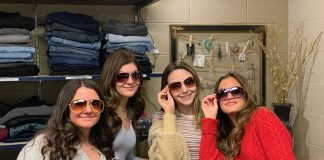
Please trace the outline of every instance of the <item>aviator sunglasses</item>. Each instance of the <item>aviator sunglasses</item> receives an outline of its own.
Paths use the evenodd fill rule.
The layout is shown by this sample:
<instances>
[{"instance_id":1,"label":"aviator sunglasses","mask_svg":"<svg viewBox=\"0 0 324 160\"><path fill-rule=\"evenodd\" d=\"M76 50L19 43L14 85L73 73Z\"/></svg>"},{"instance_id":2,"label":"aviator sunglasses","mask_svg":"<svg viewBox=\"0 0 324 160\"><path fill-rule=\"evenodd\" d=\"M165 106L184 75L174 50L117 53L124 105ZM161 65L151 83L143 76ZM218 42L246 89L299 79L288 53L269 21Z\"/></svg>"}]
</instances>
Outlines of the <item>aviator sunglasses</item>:
<instances>
[{"instance_id":1,"label":"aviator sunglasses","mask_svg":"<svg viewBox=\"0 0 324 160\"><path fill-rule=\"evenodd\" d=\"M174 83L170 83L169 86L168 84L170 92L175 93L180 92L180 91L182 87L182 86L181 82L172 82ZM195 86L196 86L196 78L194 77L190 77L186 78L183 82L183 83L187 88L191 88Z\"/></svg>"},{"instance_id":2,"label":"aviator sunglasses","mask_svg":"<svg viewBox=\"0 0 324 160\"><path fill-rule=\"evenodd\" d=\"M104 102L102 100L98 99L94 99L90 101L85 100L81 99L76 99L78 100L74 100L69 104L71 111L72 111L76 113L80 113L84 111L86 108L88 103L90 105L91 109L95 112L99 113L103 112L104 108Z\"/></svg>"},{"instance_id":3,"label":"aviator sunglasses","mask_svg":"<svg viewBox=\"0 0 324 160\"><path fill-rule=\"evenodd\" d=\"M130 78L128 77L131 77L133 81L138 82L141 80L141 72L137 71L130 73L119 73L117 76L116 81L119 82L123 83L128 82L126 81Z\"/></svg>"},{"instance_id":4,"label":"aviator sunglasses","mask_svg":"<svg viewBox=\"0 0 324 160\"><path fill-rule=\"evenodd\" d=\"M236 86L231 88L226 89L222 89L218 90L215 94L216 94L216 98L219 102L227 100L227 97L230 92L233 98L242 98L244 97L246 93L244 89L240 87Z\"/></svg>"}]
</instances>

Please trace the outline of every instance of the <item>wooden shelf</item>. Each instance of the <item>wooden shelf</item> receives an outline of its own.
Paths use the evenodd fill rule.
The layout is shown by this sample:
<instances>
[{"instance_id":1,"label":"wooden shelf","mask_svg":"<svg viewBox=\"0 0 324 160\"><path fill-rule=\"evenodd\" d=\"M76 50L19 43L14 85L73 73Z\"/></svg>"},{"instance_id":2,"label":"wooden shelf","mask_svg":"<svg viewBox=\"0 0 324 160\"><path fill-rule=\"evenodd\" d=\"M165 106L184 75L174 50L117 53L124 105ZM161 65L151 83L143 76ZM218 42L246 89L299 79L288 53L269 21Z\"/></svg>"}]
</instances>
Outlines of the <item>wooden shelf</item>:
<instances>
[{"instance_id":1,"label":"wooden shelf","mask_svg":"<svg viewBox=\"0 0 324 160\"><path fill-rule=\"evenodd\" d=\"M53 76L47 75L40 75L38 76L31 76L5 77L0 77L0 82L6 82L25 81L57 81L64 80L81 79L90 79L97 80L99 79L99 75L57 75ZM162 75L162 73L152 73L150 74L144 74L142 75L144 79L148 79L156 77L161 77Z\"/></svg>"},{"instance_id":2,"label":"wooden shelf","mask_svg":"<svg viewBox=\"0 0 324 160\"><path fill-rule=\"evenodd\" d=\"M124 6L133 6L142 7L151 3L154 3L159 0L54 0L56 1L48 0L0 0L0 4L62 4L81 5L114 5L119 6L117 5Z\"/></svg>"}]
</instances>

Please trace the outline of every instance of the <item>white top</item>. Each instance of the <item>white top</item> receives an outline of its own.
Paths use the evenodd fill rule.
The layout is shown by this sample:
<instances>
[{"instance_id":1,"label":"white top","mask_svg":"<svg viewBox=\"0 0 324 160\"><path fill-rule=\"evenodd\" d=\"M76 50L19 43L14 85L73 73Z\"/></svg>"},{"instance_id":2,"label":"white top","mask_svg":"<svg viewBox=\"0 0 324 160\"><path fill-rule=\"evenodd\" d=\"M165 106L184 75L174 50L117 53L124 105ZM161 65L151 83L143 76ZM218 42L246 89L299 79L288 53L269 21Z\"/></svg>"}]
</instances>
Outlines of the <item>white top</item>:
<instances>
[{"instance_id":1,"label":"white top","mask_svg":"<svg viewBox=\"0 0 324 160\"><path fill-rule=\"evenodd\" d=\"M132 126L132 124L130 124L130 128L127 130L122 126L114 140L113 145L113 150L115 153L115 158L119 160L138 160L139 158L134 156L133 150L135 146L136 142L136 135L134 130Z\"/></svg>"},{"instance_id":2,"label":"white top","mask_svg":"<svg viewBox=\"0 0 324 160\"><path fill-rule=\"evenodd\" d=\"M28 143L24 147L20 152L17 158L17 160L43 160L43 156L41 152L42 147L45 145L45 141L44 134L40 134L42 135L39 135ZM79 146L76 146L77 151L74 157L73 156L73 160L90 160L85 153L82 148L80 144ZM106 160L106 158L99 150L98 152L100 155L100 160ZM49 155L45 155L45 160L49 159Z\"/></svg>"}]
</instances>

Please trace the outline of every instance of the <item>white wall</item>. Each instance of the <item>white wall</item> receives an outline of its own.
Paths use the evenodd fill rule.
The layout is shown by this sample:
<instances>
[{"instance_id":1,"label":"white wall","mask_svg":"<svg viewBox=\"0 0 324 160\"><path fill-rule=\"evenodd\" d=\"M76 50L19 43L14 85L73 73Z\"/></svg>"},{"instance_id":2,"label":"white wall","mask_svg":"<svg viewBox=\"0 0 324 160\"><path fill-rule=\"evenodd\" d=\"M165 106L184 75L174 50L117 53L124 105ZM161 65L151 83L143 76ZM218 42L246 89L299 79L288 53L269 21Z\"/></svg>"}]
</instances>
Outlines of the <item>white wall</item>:
<instances>
[{"instance_id":1,"label":"white wall","mask_svg":"<svg viewBox=\"0 0 324 160\"><path fill-rule=\"evenodd\" d=\"M324 79L324 45L323 40L320 44L319 51L314 65L313 74L310 83L310 87L308 93L308 97L306 103L305 110L301 112L299 117L297 119L294 128L295 150L296 155L297 159L303 160L304 159L324 159L324 105L322 99L323 99ZM309 40L313 40L320 32L324 30L324 13L323 8L324 4L324 0L315 0L311 2L306 0L289 0L289 29L291 33L293 25L300 23L303 23L305 27L304 31L307 36Z\"/></svg>"}]
</instances>

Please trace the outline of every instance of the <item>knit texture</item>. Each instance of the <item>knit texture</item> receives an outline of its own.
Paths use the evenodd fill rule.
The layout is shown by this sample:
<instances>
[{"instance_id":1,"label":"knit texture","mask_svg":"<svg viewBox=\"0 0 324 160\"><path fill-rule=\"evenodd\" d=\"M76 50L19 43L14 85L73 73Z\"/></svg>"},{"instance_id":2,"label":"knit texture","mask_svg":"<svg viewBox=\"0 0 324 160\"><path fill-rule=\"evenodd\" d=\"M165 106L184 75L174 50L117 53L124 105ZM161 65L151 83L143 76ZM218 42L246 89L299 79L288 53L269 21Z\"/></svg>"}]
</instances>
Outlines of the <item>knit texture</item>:
<instances>
[{"instance_id":1,"label":"knit texture","mask_svg":"<svg viewBox=\"0 0 324 160\"><path fill-rule=\"evenodd\" d=\"M151 127L149 132L148 143L150 147L148 152L149 158L151 160L190 160L189 149L187 144L183 136L177 128L176 130L176 116L173 114L164 114L163 116L163 120L154 121Z\"/></svg>"},{"instance_id":2,"label":"knit texture","mask_svg":"<svg viewBox=\"0 0 324 160\"><path fill-rule=\"evenodd\" d=\"M292 139L288 131L283 124L273 112L268 109L264 107L259 107L253 114L250 120L244 128L244 134L241 143L241 147L240 151L236 157L233 158L236 160L265 160L269 159L274 160L291 160L295 158L292 148ZM224 155L218 150L216 140L217 142L216 133L217 133L218 121L214 119L204 118L202 120L202 137L200 145L200 160L225 160Z\"/></svg>"}]
</instances>

